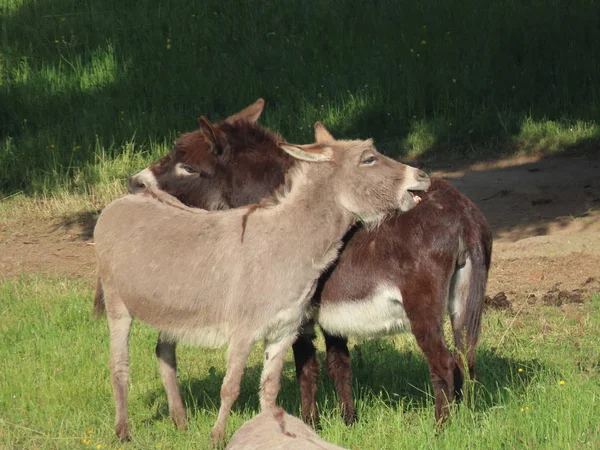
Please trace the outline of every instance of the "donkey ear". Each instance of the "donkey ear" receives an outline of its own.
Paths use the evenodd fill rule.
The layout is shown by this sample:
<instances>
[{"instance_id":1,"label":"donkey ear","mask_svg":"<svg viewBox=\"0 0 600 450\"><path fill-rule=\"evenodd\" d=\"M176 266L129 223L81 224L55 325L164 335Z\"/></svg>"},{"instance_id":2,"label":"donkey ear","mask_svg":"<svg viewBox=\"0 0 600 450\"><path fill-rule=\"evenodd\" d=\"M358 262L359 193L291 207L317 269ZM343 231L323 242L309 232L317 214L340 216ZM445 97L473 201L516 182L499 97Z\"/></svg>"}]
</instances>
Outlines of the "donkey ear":
<instances>
[{"instance_id":1,"label":"donkey ear","mask_svg":"<svg viewBox=\"0 0 600 450\"><path fill-rule=\"evenodd\" d=\"M314 126L315 134L315 139L317 143L324 143L334 141L335 139L329 132L321 122L317 121Z\"/></svg>"},{"instance_id":2,"label":"donkey ear","mask_svg":"<svg viewBox=\"0 0 600 450\"><path fill-rule=\"evenodd\" d=\"M283 142L278 144L280 148L293 157L300 160L311 162L319 162L330 161L332 157L332 148L320 144L300 145L290 144Z\"/></svg>"},{"instance_id":3,"label":"donkey ear","mask_svg":"<svg viewBox=\"0 0 600 450\"><path fill-rule=\"evenodd\" d=\"M224 153L227 148L227 143L223 136L221 131L216 128L205 116L202 116L198 119L201 130L203 130L206 136L213 142L214 146L213 152L218 156Z\"/></svg>"},{"instance_id":4,"label":"donkey ear","mask_svg":"<svg viewBox=\"0 0 600 450\"><path fill-rule=\"evenodd\" d=\"M259 98L251 105L233 115L232 115L225 119L225 122L232 124L232 123L240 120L247 121L252 123L256 123L260 117L264 109L264 105L265 103L263 99Z\"/></svg>"}]
</instances>

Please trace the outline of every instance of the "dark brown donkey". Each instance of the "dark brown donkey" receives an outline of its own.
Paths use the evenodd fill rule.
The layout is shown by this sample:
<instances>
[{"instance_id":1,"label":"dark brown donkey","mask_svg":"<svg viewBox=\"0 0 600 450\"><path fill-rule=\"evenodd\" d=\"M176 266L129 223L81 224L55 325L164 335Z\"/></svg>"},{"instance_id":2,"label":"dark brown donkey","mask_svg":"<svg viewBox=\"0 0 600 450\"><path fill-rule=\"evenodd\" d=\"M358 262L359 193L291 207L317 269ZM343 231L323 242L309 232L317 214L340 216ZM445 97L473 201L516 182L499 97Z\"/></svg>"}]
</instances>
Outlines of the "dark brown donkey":
<instances>
[{"instance_id":1,"label":"dark brown donkey","mask_svg":"<svg viewBox=\"0 0 600 450\"><path fill-rule=\"evenodd\" d=\"M429 192L420 194L423 200L410 212L386 218L375 228L356 227L345 238L345 248L335 266L321 279L314 303L321 305L314 317L324 332L327 350L327 373L334 381L346 423L354 422L355 412L351 388L351 368L346 336L375 336L411 330L428 361L435 395L435 416L438 423L445 418L453 395L460 400L464 370L462 355L466 355L470 376L474 377L474 348L478 340L484 295L490 263L492 240L491 230L484 216L472 202L444 180L433 180ZM199 130L182 135L171 152L156 163L130 178L130 190L135 191L149 186L165 190L188 205L210 209L232 208L259 201L283 182L285 173L294 161L276 147L280 137L256 124L265 104L260 99L243 111L215 125L201 117ZM318 370L312 322L308 322L293 347L302 398L302 417L307 422L317 421L316 396ZM450 315L457 353L451 355L444 338L443 323L446 310ZM324 128L316 127L317 142L325 143L333 139Z\"/></svg>"}]
</instances>

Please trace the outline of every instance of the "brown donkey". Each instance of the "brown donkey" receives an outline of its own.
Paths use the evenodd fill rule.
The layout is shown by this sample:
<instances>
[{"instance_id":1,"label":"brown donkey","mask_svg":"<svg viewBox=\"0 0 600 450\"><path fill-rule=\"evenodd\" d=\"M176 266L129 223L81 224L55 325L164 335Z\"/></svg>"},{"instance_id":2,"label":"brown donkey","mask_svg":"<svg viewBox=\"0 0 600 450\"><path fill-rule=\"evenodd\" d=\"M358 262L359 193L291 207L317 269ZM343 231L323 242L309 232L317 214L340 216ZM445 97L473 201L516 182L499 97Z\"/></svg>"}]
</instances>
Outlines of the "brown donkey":
<instances>
[{"instance_id":1,"label":"brown donkey","mask_svg":"<svg viewBox=\"0 0 600 450\"><path fill-rule=\"evenodd\" d=\"M111 339L111 375L116 405L116 434L125 441L130 437L127 415L127 389L129 370L128 338L133 316L160 330L157 353L172 415L177 424L184 423L185 415L175 375L174 341L181 341L214 348L229 343L227 368L221 391L221 407L211 437L215 444L222 440L231 406L238 396L245 363L252 347L258 340L265 343L260 399L261 410L274 409L285 355L295 340L298 330L308 313L318 278L337 257L342 238L357 220L375 220L398 209L405 211L416 205L411 190L428 189L430 181L423 172L392 160L378 153L370 141L331 141L325 144L299 146L283 143L278 146L298 162L288 171L284 185L268 203L225 211L207 211L188 207L164 192L151 189L116 200L104 209L95 227L94 238Z\"/></svg>"},{"instance_id":2,"label":"brown donkey","mask_svg":"<svg viewBox=\"0 0 600 450\"><path fill-rule=\"evenodd\" d=\"M317 319L324 333L327 351L327 373L334 381L346 423L351 423L355 416L351 385L351 369L346 336L372 336L405 330L413 333L428 362L435 395L435 417L438 422L446 416L449 402L453 395L460 400L464 369L461 355L466 355L470 376L474 377L474 349L479 336L483 302L491 256L492 234L485 217L473 203L450 184L442 180L433 180L430 188L417 207L404 214L389 217L376 227L357 226L344 238L345 246L338 261L321 279L313 302L321 304ZM199 130L182 135L171 152L156 163L130 178L129 187L131 192L149 186L165 190L190 206L212 209L231 208L258 201L282 183L285 171L293 165L294 159L279 151L276 145L280 137L256 124L265 103L260 100L215 126L202 117ZM309 422L317 420L316 398L318 366L310 321L293 346L301 392L303 420ZM446 344L442 327L446 310L450 314L457 353L453 357ZM333 138L322 128L317 128L317 140L328 143ZM175 344L169 350L174 365Z\"/></svg>"}]
</instances>

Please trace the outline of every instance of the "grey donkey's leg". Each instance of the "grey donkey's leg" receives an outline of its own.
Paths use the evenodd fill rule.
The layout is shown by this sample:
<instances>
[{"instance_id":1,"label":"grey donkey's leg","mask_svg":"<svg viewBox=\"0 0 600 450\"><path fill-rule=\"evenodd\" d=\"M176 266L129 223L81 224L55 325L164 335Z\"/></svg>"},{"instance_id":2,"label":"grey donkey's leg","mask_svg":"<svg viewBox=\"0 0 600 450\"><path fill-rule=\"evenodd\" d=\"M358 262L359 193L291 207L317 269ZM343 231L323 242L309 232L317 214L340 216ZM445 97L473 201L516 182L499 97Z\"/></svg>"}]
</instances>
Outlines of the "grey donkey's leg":
<instances>
[{"instance_id":1,"label":"grey donkey's leg","mask_svg":"<svg viewBox=\"0 0 600 450\"><path fill-rule=\"evenodd\" d=\"M185 409L182 401L177 378L176 355L176 343L168 341L161 332L156 346L156 355L158 360L160 373L167 396L170 416L178 429L183 430L188 429Z\"/></svg>"},{"instance_id":2,"label":"grey donkey's leg","mask_svg":"<svg viewBox=\"0 0 600 450\"><path fill-rule=\"evenodd\" d=\"M280 389L281 381L281 376L285 357L288 350L292 345L296 339L296 335L291 335L275 342L265 342L264 359L264 364L261 378L260 399L261 411L276 407L276 399Z\"/></svg>"},{"instance_id":3,"label":"grey donkey's leg","mask_svg":"<svg viewBox=\"0 0 600 450\"><path fill-rule=\"evenodd\" d=\"M132 321L132 317L127 309L118 296L119 295L109 294L108 289L104 286L107 310L107 315L110 332L110 358L111 378L116 406L115 431L120 440L125 441L130 440L130 430L127 417L127 394L129 375L129 337Z\"/></svg>"},{"instance_id":4,"label":"grey donkey's leg","mask_svg":"<svg viewBox=\"0 0 600 450\"><path fill-rule=\"evenodd\" d=\"M226 426L232 405L238 397L240 392L240 386L246 362L252 348L253 343L246 335L242 338L230 341L228 348L228 357L226 373L221 388L221 403L218 415L217 420L210 434L213 446L216 446L224 439Z\"/></svg>"}]
</instances>

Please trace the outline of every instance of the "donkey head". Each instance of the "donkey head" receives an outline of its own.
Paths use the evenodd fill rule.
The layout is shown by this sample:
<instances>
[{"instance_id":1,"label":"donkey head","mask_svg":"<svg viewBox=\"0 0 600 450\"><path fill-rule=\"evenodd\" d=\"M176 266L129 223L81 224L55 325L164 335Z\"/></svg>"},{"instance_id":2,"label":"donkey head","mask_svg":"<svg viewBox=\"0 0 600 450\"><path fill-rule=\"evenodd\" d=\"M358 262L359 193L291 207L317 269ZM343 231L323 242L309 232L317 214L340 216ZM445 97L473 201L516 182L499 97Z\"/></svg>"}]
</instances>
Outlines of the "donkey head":
<instances>
[{"instance_id":1,"label":"donkey head","mask_svg":"<svg viewBox=\"0 0 600 450\"><path fill-rule=\"evenodd\" d=\"M292 159L278 149L277 143L281 138L256 124L264 108L264 100L258 99L255 103L217 124L211 124L204 116L199 119L200 126L199 130L184 134L178 138L172 151L160 160L129 178L128 192L135 193L150 187L168 192L189 206L211 209L226 209L257 202L283 182L285 170L291 165Z\"/></svg>"},{"instance_id":2,"label":"donkey head","mask_svg":"<svg viewBox=\"0 0 600 450\"><path fill-rule=\"evenodd\" d=\"M280 147L287 153L298 159L315 163L328 162L331 168L331 176L328 180L342 207L367 225L379 223L388 214L396 210L406 211L414 207L419 200L414 191L428 190L431 181L425 173L413 167L402 164L379 153L375 148L372 140L336 140L321 123L317 122L315 126L316 143L308 145L294 145L281 142Z\"/></svg>"}]
</instances>

